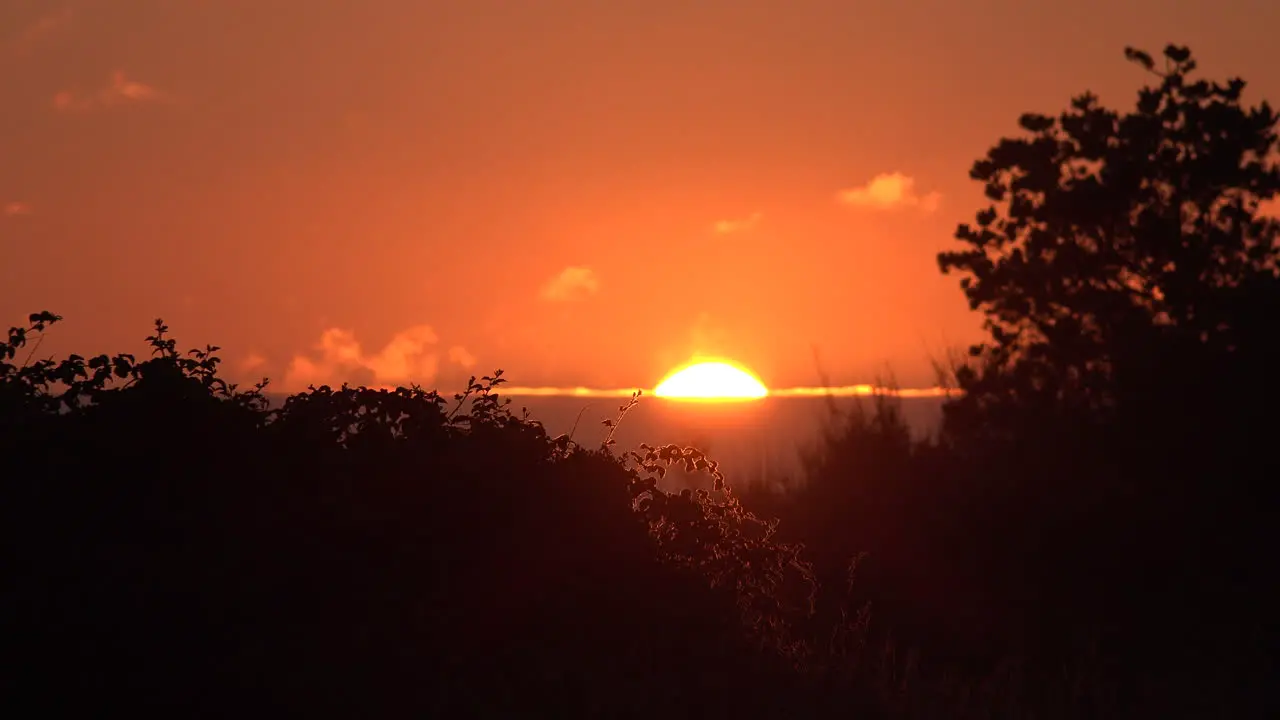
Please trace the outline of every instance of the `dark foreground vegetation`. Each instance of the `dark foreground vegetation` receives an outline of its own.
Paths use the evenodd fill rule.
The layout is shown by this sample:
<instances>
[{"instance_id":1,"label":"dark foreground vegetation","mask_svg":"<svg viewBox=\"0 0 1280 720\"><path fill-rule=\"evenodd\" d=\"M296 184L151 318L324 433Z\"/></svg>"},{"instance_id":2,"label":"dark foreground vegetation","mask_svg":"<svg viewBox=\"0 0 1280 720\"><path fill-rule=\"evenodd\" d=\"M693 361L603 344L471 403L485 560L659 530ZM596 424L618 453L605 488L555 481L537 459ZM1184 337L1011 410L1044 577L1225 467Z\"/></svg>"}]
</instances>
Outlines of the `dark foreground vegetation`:
<instances>
[{"instance_id":1,"label":"dark foreground vegetation","mask_svg":"<svg viewBox=\"0 0 1280 720\"><path fill-rule=\"evenodd\" d=\"M957 232L964 249L940 257L943 272L958 272L971 305L988 316L991 339L952 369L956 392L937 437L913 441L888 396L833 427L800 484L783 492L729 492L713 463L694 449L587 447L555 437L499 400L500 372L454 397L413 389L315 388L269 409L259 387L240 390L220 379L215 347L183 354L158 321L149 359L124 355L35 360L32 351L56 315L38 313L0 345L0 519L4 534L4 698L39 715L291 716L446 717L1275 717L1276 543L1280 291L1275 223L1257 211L1280 187L1274 114L1240 105L1241 82L1197 81L1188 51L1170 46L1160 62L1133 50L1128 57L1159 77L1126 115L1082 95L1060 117L1023 116L1024 138L1003 141L972 169L993 204ZM717 490L666 492L657 486L668 466L706 471Z\"/></svg>"}]
</instances>

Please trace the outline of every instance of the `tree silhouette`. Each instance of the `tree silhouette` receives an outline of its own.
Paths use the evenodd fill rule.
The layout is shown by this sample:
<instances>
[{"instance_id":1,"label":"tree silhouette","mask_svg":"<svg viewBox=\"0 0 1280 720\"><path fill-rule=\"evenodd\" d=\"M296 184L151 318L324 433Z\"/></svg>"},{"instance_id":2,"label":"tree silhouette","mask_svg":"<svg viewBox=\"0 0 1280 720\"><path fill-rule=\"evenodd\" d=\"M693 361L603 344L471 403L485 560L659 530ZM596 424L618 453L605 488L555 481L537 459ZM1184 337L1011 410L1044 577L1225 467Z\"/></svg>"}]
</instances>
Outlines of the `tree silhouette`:
<instances>
[{"instance_id":1,"label":"tree silhouette","mask_svg":"<svg viewBox=\"0 0 1280 720\"><path fill-rule=\"evenodd\" d=\"M971 461L972 492L999 516L997 535L1011 551L1010 574L1034 589L1035 602L1058 606L1041 627L1068 638L1074 626L1109 626L1126 637L1130 665L1190 682L1195 661L1209 656L1242 669L1266 653L1245 656L1265 633L1268 603L1274 602L1275 572L1254 550L1274 542L1275 482L1280 466L1273 450L1277 393L1272 377L1280 354L1275 334L1280 312L1280 223L1262 210L1280 191L1276 114L1265 101L1249 108L1242 103L1243 79L1213 82L1193 77L1196 65L1188 48L1168 45L1160 62L1132 47L1124 55L1158 79L1139 91L1135 108L1125 113L1105 108L1091 92L1078 96L1056 117L1028 112L1018 119L1027 136L1001 140L970 170L991 203L955 233L965 249L937 256L943 273L957 272L971 307L984 313L989 340L970 349L971 360L955 376L964 393L945 406L945 439ZM1171 629L1192 611L1222 618L1212 627Z\"/></svg>"},{"instance_id":2,"label":"tree silhouette","mask_svg":"<svg viewBox=\"0 0 1280 720\"><path fill-rule=\"evenodd\" d=\"M1277 278L1277 220L1259 214L1259 206L1280 191L1275 112L1264 102L1248 109L1240 101L1246 82L1235 77L1224 84L1191 78L1196 66L1187 47L1167 46L1162 70L1148 54L1128 47L1125 56L1156 76L1159 82L1140 91L1135 109L1124 114L1103 107L1093 93L1080 94L1059 117L1027 113L1018 122L1031 136L1001 141L973 166L970 176L983 184L991 205L977 213L975 225L961 224L955 236L969 248L937 256L943 273L963 272L962 287L972 307L985 313L990 341L970 349L980 360L957 377L968 397L951 411L973 426L972 412L983 412L987 422L998 421L1007 404L1097 415L1129 400L1147 402L1151 392L1164 392L1152 370L1164 366L1158 380L1207 378L1225 355L1257 357L1268 352L1267 337L1280 294Z\"/></svg>"}]
</instances>

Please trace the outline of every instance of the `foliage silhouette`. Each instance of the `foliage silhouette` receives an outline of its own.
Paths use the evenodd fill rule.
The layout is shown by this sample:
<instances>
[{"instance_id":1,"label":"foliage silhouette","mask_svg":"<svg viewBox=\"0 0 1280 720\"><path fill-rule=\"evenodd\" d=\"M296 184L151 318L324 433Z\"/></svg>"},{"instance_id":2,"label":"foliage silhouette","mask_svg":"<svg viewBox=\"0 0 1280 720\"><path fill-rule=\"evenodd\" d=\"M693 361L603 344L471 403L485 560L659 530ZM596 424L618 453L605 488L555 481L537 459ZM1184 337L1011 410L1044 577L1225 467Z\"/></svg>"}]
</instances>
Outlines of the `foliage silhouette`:
<instances>
[{"instance_id":1,"label":"foliage silhouette","mask_svg":"<svg viewBox=\"0 0 1280 720\"><path fill-rule=\"evenodd\" d=\"M661 444L616 452L613 431L640 396L621 406L600 447L588 447L510 410L499 370L449 397L421 388L312 387L272 408L262 382L244 389L221 379L216 346L182 353L158 320L145 360L126 354L35 361L35 347L58 315L37 312L0 347L0 516L9 571L0 598L7 662L6 697L40 702L47 715L106 708L161 715L297 714L618 717L1001 717L1266 716L1275 699L1274 567L1258 550L1275 544L1276 408L1277 224L1257 208L1280 188L1273 112L1241 106L1242 81L1194 81L1190 51L1170 45L1160 72L1152 55L1129 48L1125 56L1159 78L1127 115L1103 108L1087 93L1056 118L1028 113L1019 122L1030 138L1002 140L972 170L993 203L956 234L967 249L939 255L942 271L958 272L970 305L986 314L991 338L952 369L957 386L938 437L913 439L891 393L839 419L806 460L804 480L782 492L732 492L717 463L695 448ZM661 483L670 468L708 473L711 490L666 491Z\"/></svg>"},{"instance_id":2,"label":"foliage silhouette","mask_svg":"<svg viewBox=\"0 0 1280 720\"><path fill-rule=\"evenodd\" d=\"M1026 113L1018 122L1031 137L1001 141L970 172L994 204L978 213L976 226L960 225L956 237L970 249L939 255L942 270L964 272L961 284L972 306L984 312L991 341L971 349L977 361L956 374L964 394L946 407L947 430L967 453L1001 453L1020 465L1016 477L1037 479L1016 498L1020 508L1045 507L1036 518L1049 535L1065 535L1086 518L1107 548L1090 567L1110 579L1137 574L1123 566L1140 556L1153 592L1178 577L1200 575L1203 585L1260 588L1270 581L1257 563L1241 561L1264 535L1277 499L1271 478L1280 468L1273 454L1264 452L1276 430L1275 422L1258 422L1280 399L1271 377L1280 355L1274 332L1280 315L1280 221L1259 209L1280 191L1277 116L1265 101L1248 109L1241 102L1245 81L1235 78L1221 83L1192 78L1196 65L1188 48L1168 45L1161 72L1149 54L1129 48L1125 56L1156 76L1158 83L1140 90L1135 109L1125 115L1102 107L1091 93L1080 95L1058 118ZM1145 615L1152 597L1138 595L1135 612Z\"/></svg>"},{"instance_id":3,"label":"foliage silhouette","mask_svg":"<svg viewBox=\"0 0 1280 720\"><path fill-rule=\"evenodd\" d=\"M811 580L796 548L773 539L773 527L745 511L728 491L667 494L655 479L674 463L712 473L723 488L715 463L689 447L649 447L621 456L548 437L538 422L513 416L497 392L502 372L472 382L451 401L423 389L311 388L270 410L259 385L243 391L219 378L215 346L182 354L158 320L149 360L120 355L12 364L25 345L59 317L41 312L0 347L5 454L35 456L42 462L4 474L4 524L16 562L4 613L26 672L14 678L20 688L70 704L127 700L132 707L218 714L248 702L310 711L547 709L572 715L606 711L642 715L705 704L728 712L746 700L733 675L804 663L804 646L787 636L788 614L805 615Z\"/></svg>"},{"instance_id":4,"label":"foliage silhouette","mask_svg":"<svg viewBox=\"0 0 1280 720\"><path fill-rule=\"evenodd\" d=\"M989 679L1017 666L1021 679L999 699L1021 698L1021 712L1070 707L1078 714L1255 716L1274 704L1277 636L1269 614L1278 601L1276 571L1260 550L1275 543L1277 455L1270 449L1279 426L1274 419L1280 302L1276 220L1259 209L1280 190L1275 115L1266 103L1246 109L1240 79L1217 83L1194 79L1190 51L1170 45L1162 72L1149 54L1130 49L1125 56L1158 76L1127 115L1104 108L1087 92L1057 117L1028 113L1019 120L1028 137L1001 140L971 171L992 203L956 233L964 249L939 255L942 271L957 272L972 307L985 313L990 339L940 373L956 381L939 438L912 442L888 395L844 419L808 460L805 480L785 493L754 493L743 500L759 513L779 517L784 538L806 544L820 588L819 615L835 601L850 556L861 551L856 596L875 610L871 641L922 648L924 664L953 663L946 671ZM1075 678L1066 688L1054 677L1066 662Z\"/></svg>"},{"instance_id":5,"label":"foliage silhouette","mask_svg":"<svg viewBox=\"0 0 1280 720\"><path fill-rule=\"evenodd\" d=\"M941 270L965 273L960 283L973 308L984 312L991 341L971 350L984 360L978 369L965 368L958 379L967 397L953 408L953 414L973 408L990 424L1000 416L996 404L1042 405L1064 413L1076 411L1095 417L1122 404L1143 404L1167 394L1168 380L1211 380L1227 370L1226 357L1274 356L1273 325L1280 294L1277 238L1280 222L1258 210L1280 190L1275 112L1264 102L1249 109L1240 104L1245 82L1235 77L1224 84L1191 78L1196 65L1188 48L1171 45L1165 49L1166 69L1158 72L1149 54L1129 48L1125 55L1156 75L1159 83L1141 90L1135 109L1125 115L1103 107L1092 93L1081 94L1059 117L1027 113L1018 122L1031 137L1001 140L971 171L993 204L977 213L975 225L961 224L955 236L970 249L939 254Z\"/></svg>"}]
</instances>

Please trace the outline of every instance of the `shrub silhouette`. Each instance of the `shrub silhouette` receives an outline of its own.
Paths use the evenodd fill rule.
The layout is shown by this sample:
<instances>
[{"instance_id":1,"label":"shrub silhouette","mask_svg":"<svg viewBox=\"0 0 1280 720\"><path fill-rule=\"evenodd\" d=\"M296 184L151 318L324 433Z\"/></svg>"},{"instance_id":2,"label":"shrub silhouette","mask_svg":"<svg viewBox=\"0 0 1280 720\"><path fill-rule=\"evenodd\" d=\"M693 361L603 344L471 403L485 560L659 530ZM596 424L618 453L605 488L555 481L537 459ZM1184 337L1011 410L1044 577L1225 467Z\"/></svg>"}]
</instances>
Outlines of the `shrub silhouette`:
<instances>
[{"instance_id":1,"label":"shrub silhouette","mask_svg":"<svg viewBox=\"0 0 1280 720\"><path fill-rule=\"evenodd\" d=\"M665 468L678 463L719 476L715 464L691 448L646 446L621 456L548 436L537 422L513 415L497 393L502 373L479 379L451 401L422 389L312 388L269 410L260 384L244 391L219 379L216 346L180 354L160 320L149 340L155 354L145 361L122 355L14 364L25 344L59 317L41 312L0 347L5 455L33 461L4 475L4 521L14 562L5 614L23 671L12 679L46 706L106 707L115 698L134 708L217 714L247 706L331 712L479 711L643 715L702 707L711 713L746 710L745 675L804 663L804 647L788 635L788 616L806 614L811 581L796 547L773 540L773 528L745 511L728 491L669 494L655 487Z\"/></svg>"}]
</instances>

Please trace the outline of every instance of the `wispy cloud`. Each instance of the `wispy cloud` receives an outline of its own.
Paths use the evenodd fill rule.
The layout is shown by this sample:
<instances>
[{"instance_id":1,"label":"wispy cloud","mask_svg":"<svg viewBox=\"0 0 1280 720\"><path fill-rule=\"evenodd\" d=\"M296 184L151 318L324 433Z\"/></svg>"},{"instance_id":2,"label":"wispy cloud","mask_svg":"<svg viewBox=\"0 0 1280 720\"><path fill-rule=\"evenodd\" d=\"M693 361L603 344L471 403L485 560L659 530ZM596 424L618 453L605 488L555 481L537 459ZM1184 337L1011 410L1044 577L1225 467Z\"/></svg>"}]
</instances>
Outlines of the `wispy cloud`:
<instances>
[{"instance_id":1,"label":"wispy cloud","mask_svg":"<svg viewBox=\"0 0 1280 720\"><path fill-rule=\"evenodd\" d=\"M609 389L582 387L520 386L503 386L500 392L502 396L523 397L571 397L594 398L623 398L631 396L638 390L651 395L652 391L639 388Z\"/></svg>"},{"instance_id":2,"label":"wispy cloud","mask_svg":"<svg viewBox=\"0 0 1280 720\"><path fill-rule=\"evenodd\" d=\"M331 327L323 332L312 353L296 355L285 370L283 385L287 391L299 391L310 385L338 385L344 382L380 387L417 383L425 385L434 381L439 367L439 357L435 350L437 336L429 325L417 325L399 332L378 352L366 354L351 330Z\"/></svg>"},{"instance_id":3,"label":"wispy cloud","mask_svg":"<svg viewBox=\"0 0 1280 720\"><path fill-rule=\"evenodd\" d=\"M57 110L68 112L84 111L127 104L147 103L163 99L163 94L154 87L142 82L130 79L121 71L115 71L105 86L94 92L83 94L70 90L61 91L54 96L53 105Z\"/></svg>"},{"instance_id":4,"label":"wispy cloud","mask_svg":"<svg viewBox=\"0 0 1280 720\"><path fill-rule=\"evenodd\" d=\"M837 193L837 201L842 204L857 207L882 210L889 210L905 208L915 208L927 214L937 210L942 196L936 191L921 195L916 191L914 178L899 172L878 174L864 185L842 190Z\"/></svg>"},{"instance_id":5,"label":"wispy cloud","mask_svg":"<svg viewBox=\"0 0 1280 720\"><path fill-rule=\"evenodd\" d=\"M566 268L544 285L541 292L542 297L547 300L563 302L583 299L599 291L599 281L595 272L591 268L580 266L572 266Z\"/></svg>"},{"instance_id":6,"label":"wispy cloud","mask_svg":"<svg viewBox=\"0 0 1280 720\"><path fill-rule=\"evenodd\" d=\"M238 364L241 372L246 374L255 372L264 368L267 364L267 358L255 352L251 352L242 358Z\"/></svg>"},{"instance_id":7,"label":"wispy cloud","mask_svg":"<svg viewBox=\"0 0 1280 720\"><path fill-rule=\"evenodd\" d=\"M449 360L465 369L470 369L476 365L477 359L465 348L461 346L454 346L449 348L448 355Z\"/></svg>"},{"instance_id":8,"label":"wispy cloud","mask_svg":"<svg viewBox=\"0 0 1280 720\"><path fill-rule=\"evenodd\" d=\"M47 12L21 28L11 39L11 47L14 53L22 56L30 53L47 40L72 22L75 16L74 10L68 6L63 8Z\"/></svg>"},{"instance_id":9,"label":"wispy cloud","mask_svg":"<svg viewBox=\"0 0 1280 720\"><path fill-rule=\"evenodd\" d=\"M6 203L0 209L0 213L7 217L12 217L30 215L33 211L32 207L28 202L14 200Z\"/></svg>"},{"instance_id":10,"label":"wispy cloud","mask_svg":"<svg viewBox=\"0 0 1280 720\"><path fill-rule=\"evenodd\" d=\"M715 234L722 235L739 233L751 230L758 226L762 219L762 213L756 212L744 218L717 220L712 226L712 230Z\"/></svg>"},{"instance_id":11,"label":"wispy cloud","mask_svg":"<svg viewBox=\"0 0 1280 720\"><path fill-rule=\"evenodd\" d=\"M888 388L865 384L824 387L795 387L770 390L770 397L820 397L825 396L848 397L865 397L880 394L905 398L946 397L957 394L956 390L940 387L910 388Z\"/></svg>"}]
</instances>

